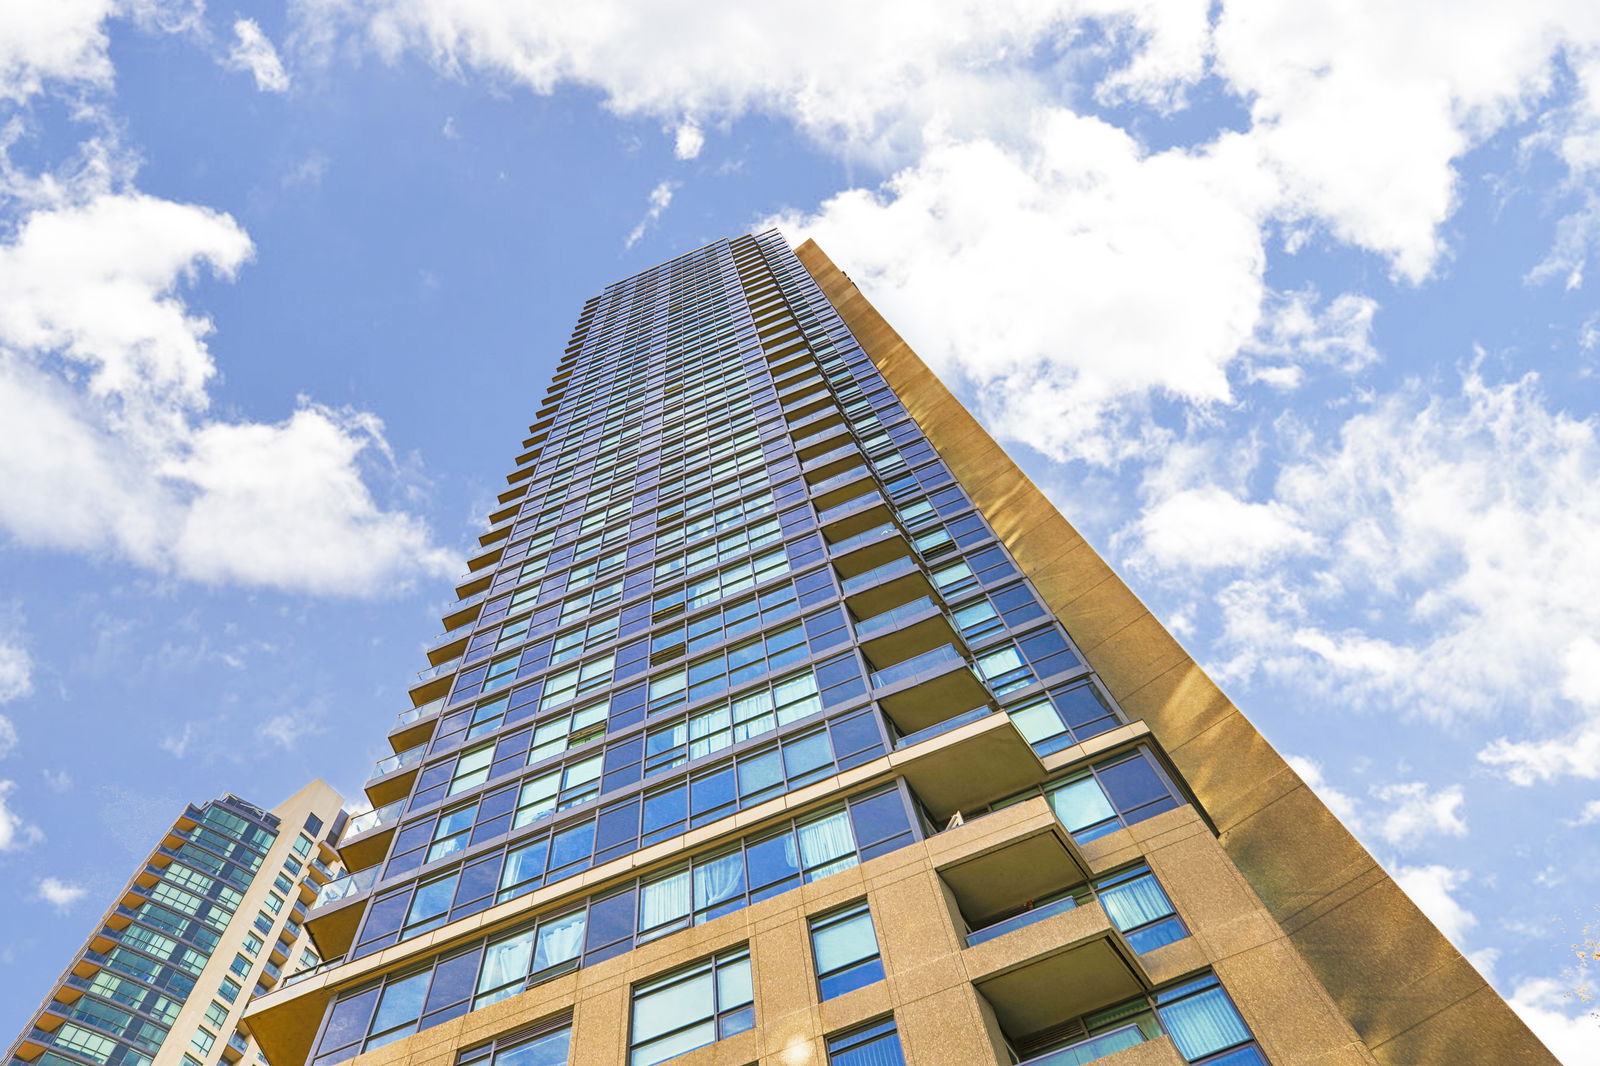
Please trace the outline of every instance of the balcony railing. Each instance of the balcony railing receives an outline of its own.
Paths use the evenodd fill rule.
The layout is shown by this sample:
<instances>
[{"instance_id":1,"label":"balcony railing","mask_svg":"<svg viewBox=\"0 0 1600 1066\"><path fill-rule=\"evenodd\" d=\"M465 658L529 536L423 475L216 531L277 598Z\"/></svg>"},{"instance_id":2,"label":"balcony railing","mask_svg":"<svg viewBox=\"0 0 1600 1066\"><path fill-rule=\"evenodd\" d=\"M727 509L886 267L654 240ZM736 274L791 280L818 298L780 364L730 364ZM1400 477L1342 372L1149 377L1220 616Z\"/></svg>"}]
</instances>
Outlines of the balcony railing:
<instances>
[{"instance_id":1,"label":"balcony railing","mask_svg":"<svg viewBox=\"0 0 1600 1066\"><path fill-rule=\"evenodd\" d=\"M486 589L460 599L446 611L446 617L451 616L469 608L485 598L490 590Z\"/></svg>"},{"instance_id":2,"label":"balcony railing","mask_svg":"<svg viewBox=\"0 0 1600 1066\"><path fill-rule=\"evenodd\" d=\"M915 677L920 674L958 665L966 665L966 658L952 645L946 644L884 669L872 673L871 680L874 689L885 688Z\"/></svg>"},{"instance_id":3,"label":"balcony railing","mask_svg":"<svg viewBox=\"0 0 1600 1066\"><path fill-rule=\"evenodd\" d=\"M855 497L822 511L818 517L819 524L825 526L842 517L858 510L863 510L870 505L883 502L883 496L875 490L864 495Z\"/></svg>"},{"instance_id":4,"label":"balcony railing","mask_svg":"<svg viewBox=\"0 0 1600 1066\"><path fill-rule=\"evenodd\" d=\"M1060 899L1019 913L1010 917L968 933L966 938L968 946L974 946L1012 931L1077 908L1078 904L1073 897L1067 896Z\"/></svg>"},{"instance_id":5,"label":"balcony railing","mask_svg":"<svg viewBox=\"0 0 1600 1066\"><path fill-rule=\"evenodd\" d=\"M887 522L830 545L830 551L836 556L843 555L896 531L898 527L892 522Z\"/></svg>"},{"instance_id":6,"label":"balcony railing","mask_svg":"<svg viewBox=\"0 0 1600 1066\"><path fill-rule=\"evenodd\" d=\"M823 495L831 490L860 480L871 475L868 467L864 465L859 465L846 471L829 477L820 482L810 486L810 491L813 496Z\"/></svg>"},{"instance_id":7,"label":"balcony railing","mask_svg":"<svg viewBox=\"0 0 1600 1066\"><path fill-rule=\"evenodd\" d=\"M444 706L446 700L442 697L428 703L398 712L397 717L396 728L412 724L438 714Z\"/></svg>"},{"instance_id":8,"label":"balcony railing","mask_svg":"<svg viewBox=\"0 0 1600 1066\"><path fill-rule=\"evenodd\" d=\"M449 673L458 668L462 660L459 656L444 663L417 671L418 683L430 681Z\"/></svg>"},{"instance_id":9,"label":"balcony railing","mask_svg":"<svg viewBox=\"0 0 1600 1066\"><path fill-rule=\"evenodd\" d=\"M841 583L842 592L848 596L859 590L898 576L916 571L919 565L909 557L901 557L852 577L844 579Z\"/></svg>"},{"instance_id":10,"label":"balcony railing","mask_svg":"<svg viewBox=\"0 0 1600 1066\"><path fill-rule=\"evenodd\" d=\"M296 971L288 975L284 982L285 986L328 971L342 964L344 960L342 956L321 962L314 966Z\"/></svg>"},{"instance_id":11,"label":"balcony railing","mask_svg":"<svg viewBox=\"0 0 1600 1066\"><path fill-rule=\"evenodd\" d=\"M860 454L860 448L853 440L813 457L802 464L802 471L819 469L848 456Z\"/></svg>"},{"instance_id":12,"label":"balcony railing","mask_svg":"<svg viewBox=\"0 0 1600 1066\"><path fill-rule=\"evenodd\" d=\"M314 908L319 908L359 894L368 890L375 884L380 867L375 866L340 878L323 886L314 904Z\"/></svg>"},{"instance_id":13,"label":"balcony railing","mask_svg":"<svg viewBox=\"0 0 1600 1066\"><path fill-rule=\"evenodd\" d=\"M985 705L973 709L899 738L894 745L897 750L912 746L963 726L997 712Z\"/></svg>"},{"instance_id":14,"label":"balcony railing","mask_svg":"<svg viewBox=\"0 0 1600 1066\"><path fill-rule=\"evenodd\" d=\"M802 450L811 445L832 436L839 435L850 436L849 427L842 425L832 426L800 438L796 438L795 443L796 450Z\"/></svg>"},{"instance_id":15,"label":"balcony railing","mask_svg":"<svg viewBox=\"0 0 1600 1066\"><path fill-rule=\"evenodd\" d=\"M379 778L414 765L421 761L425 753L426 745L419 745L404 751L388 757L377 762L374 769L371 779Z\"/></svg>"},{"instance_id":16,"label":"balcony railing","mask_svg":"<svg viewBox=\"0 0 1600 1066\"><path fill-rule=\"evenodd\" d=\"M1127 1025L1028 1060L1021 1066L1082 1066L1116 1052L1144 1042L1145 1038L1137 1025Z\"/></svg>"},{"instance_id":17,"label":"balcony railing","mask_svg":"<svg viewBox=\"0 0 1600 1066\"><path fill-rule=\"evenodd\" d=\"M892 631L906 620L924 613L937 606L929 596L922 596L905 604L856 623L855 628L856 637L861 642L883 633Z\"/></svg>"},{"instance_id":18,"label":"balcony railing","mask_svg":"<svg viewBox=\"0 0 1600 1066\"><path fill-rule=\"evenodd\" d=\"M402 799L351 818L344 831L344 838L351 838L397 820L404 809L405 800Z\"/></svg>"}]
</instances>

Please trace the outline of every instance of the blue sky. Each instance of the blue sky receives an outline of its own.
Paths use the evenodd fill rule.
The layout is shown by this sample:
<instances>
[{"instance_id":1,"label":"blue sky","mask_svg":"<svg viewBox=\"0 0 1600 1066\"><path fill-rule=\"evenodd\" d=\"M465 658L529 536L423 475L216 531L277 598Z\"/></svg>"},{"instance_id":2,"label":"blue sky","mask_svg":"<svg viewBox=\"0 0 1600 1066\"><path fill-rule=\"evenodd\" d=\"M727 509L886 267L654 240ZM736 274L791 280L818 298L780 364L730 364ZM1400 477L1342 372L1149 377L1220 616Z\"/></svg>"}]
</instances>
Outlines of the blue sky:
<instances>
[{"instance_id":1,"label":"blue sky","mask_svg":"<svg viewBox=\"0 0 1600 1066\"><path fill-rule=\"evenodd\" d=\"M1438 6L1412 0L969 2L575 5L427 0L295 0L286 6L174 0L0 2L0 860L0 1031L12 1031L181 803L231 791L270 805L315 775L356 797L549 375L582 300L609 282L714 239L776 222L795 240L813 235L980 416L1399 880L1570 1064L1600 1062L1600 1025L1571 997L1570 944L1600 911L1600 311L1590 274L1600 233L1600 8L1574 1Z\"/></svg>"}]
</instances>

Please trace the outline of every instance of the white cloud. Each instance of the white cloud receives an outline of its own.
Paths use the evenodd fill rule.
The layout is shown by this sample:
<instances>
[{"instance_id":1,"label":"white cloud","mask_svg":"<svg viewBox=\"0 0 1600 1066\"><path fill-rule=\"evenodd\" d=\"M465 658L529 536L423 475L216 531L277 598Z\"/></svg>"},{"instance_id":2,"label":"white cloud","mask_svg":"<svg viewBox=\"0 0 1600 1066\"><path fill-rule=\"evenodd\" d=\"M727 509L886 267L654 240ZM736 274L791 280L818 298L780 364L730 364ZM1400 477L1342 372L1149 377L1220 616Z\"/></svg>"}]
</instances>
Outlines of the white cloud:
<instances>
[{"instance_id":1,"label":"white cloud","mask_svg":"<svg viewBox=\"0 0 1600 1066\"><path fill-rule=\"evenodd\" d=\"M109 84L114 74L107 53L108 40L101 25L116 7L115 0L52 0L48 3L0 3L0 98L21 101L41 91L45 81L54 80L100 85Z\"/></svg>"},{"instance_id":2,"label":"white cloud","mask_svg":"<svg viewBox=\"0 0 1600 1066\"><path fill-rule=\"evenodd\" d=\"M1400 866L1393 870L1393 878L1418 907L1448 939L1461 949L1466 934L1478 924L1478 919L1456 899L1455 894L1470 878L1467 872L1436 864L1416 867Z\"/></svg>"},{"instance_id":3,"label":"white cloud","mask_svg":"<svg viewBox=\"0 0 1600 1066\"><path fill-rule=\"evenodd\" d=\"M1572 1001L1569 988L1554 979L1536 978L1518 983L1507 1001L1564 1066L1600 1066L1600 1019L1587 1012L1572 1013L1568 1008Z\"/></svg>"},{"instance_id":4,"label":"white cloud","mask_svg":"<svg viewBox=\"0 0 1600 1066\"><path fill-rule=\"evenodd\" d=\"M675 135L674 151L678 159L687 160L696 158L704 147L705 137L701 128L692 121L685 121L678 126Z\"/></svg>"},{"instance_id":5,"label":"white cloud","mask_svg":"<svg viewBox=\"0 0 1600 1066\"><path fill-rule=\"evenodd\" d=\"M175 735L169 735L161 739L158 743L160 749L181 760L187 757L190 749L196 738L198 730L195 723L186 721L179 732Z\"/></svg>"},{"instance_id":6,"label":"white cloud","mask_svg":"<svg viewBox=\"0 0 1600 1066\"><path fill-rule=\"evenodd\" d=\"M66 770L41 769L41 773L48 787L54 792L63 793L71 789L74 780Z\"/></svg>"},{"instance_id":7,"label":"white cloud","mask_svg":"<svg viewBox=\"0 0 1600 1066\"><path fill-rule=\"evenodd\" d=\"M1383 840L1398 848L1411 847L1435 837L1446 836L1461 837L1467 834L1467 826L1461 812L1464 801L1463 789L1457 785L1434 790L1421 782L1409 782L1376 787L1372 791L1373 798L1388 808L1376 823L1376 831Z\"/></svg>"},{"instance_id":8,"label":"white cloud","mask_svg":"<svg viewBox=\"0 0 1600 1066\"><path fill-rule=\"evenodd\" d=\"M36 884L35 898L52 906L59 912L66 913L87 894L87 888L81 885L68 882L53 876L47 876L40 879Z\"/></svg>"},{"instance_id":9,"label":"white cloud","mask_svg":"<svg viewBox=\"0 0 1600 1066\"><path fill-rule=\"evenodd\" d=\"M1534 376L1496 385L1469 369L1457 395L1427 395L1419 385L1371 398L1330 443L1318 443L1289 425L1283 442L1289 457L1276 471L1271 490L1248 508L1220 496L1223 515L1241 511L1217 547L1197 554L1230 568L1207 575L1209 596L1221 611L1218 674L1230 679L1273 678L1335 694L1347 705L1378 704L1447 720L1516 706L1523 729L1565 720L1574 729L1600 717L1600 707L1576 708L1554 696L1550 679L1564 679L1569 698L1586 690L1593 663L1586 636L1600 630L1600 558L1593 550L1593 531L1600 526L1600 434L1595 420L1577 420L1549 407ZM1194 576L1172 539L1204 533L1203 522L1193 534L1134 524L1126 531L1134 557L1163 564L1187 596L1195 595ZM1491 762L1539 761L1552 774L1600 746L1600 728L1593 738L1566 736L1550 749L1495 748ZM1248 552L1234 544L1251 529L1243 515L1266 527L1259 543L1269 549L1288 539L1298 553L1296 568L1253 572ZM1151 514L1185 503L1191 475L1182 468L1175 477L1149 477Z\"/></svg>"},{"instance_id":10,"label":"white cloud","mask_svg":"<svg viewBox=\"0 0 1600 1066\"><path fill-rule=\"evenodd\" d=\"M677 186L675 182L663 180L652 189L648 196L648 207L646 213L628 235L625 241L626 248L632 248L659 219L671 204Z\"/></svg>"},{"instance_id":11,"label":"white cloud","mask_svg":"<svg viewBox=\"0 0 1600 1066\"><path fill-rule=\"evenodd\" d=\"M134 193L104 194L30 214L0 252L0 423L9 426L0 448L0 524L24 545L119 554L144 567L208 582L232 582L330 594L377 594L422 574L449 575L459 568L452 555L434 547L421 520L379 507L362 475L373 459L393 467L378 419L365 413L334 410L302 399L298 411L278 424L226 421L206 417L207 386L216 371L206 340L212 323L188 311L180 287L203 269L229 279L252 252L248 237L228 215Z\"/></svg>"},{"instance_id":12,"label":"white cloud","mask_svg":"<svg viewBox=\"0 0 1600 1066\"><path fill-rule=\"evenodd\" d=\"M1132 560L1137 566L1169 569L1256 568L1274 564L1285 556L1314 549L1317 539L1300 525L1293 511L1279 502L1248 503L1215 485L1173 493L1145 511L1134 529L1140 552Z\"/></svg>"},{"instance_id":13,"label":"white cloud","mask_svg":"<svg viewBox=\"0 0 1600 1066\"><path fill-rule=\"evenodd\" d=\"M19 737L14 724L6 715L0 715L0 759L7 758L19 743Z\"/></svg>"},{"instance_id":14,"label":"white cloud","mask_svg":"<svg viewBox=\"0 0 1600 1066\"><path fill-rule=\"evenodd\" d=\"M289 79L276 49L254 20L242 17L233 23L234 41L227 57L227 65L232 69L250 73L258 89L267 92L285 92L289 87Z\"/></svg>"},{"instance_id":15,"label":"white cloud","mask_svg":"<svg viewBox=\"0 0 1600 1066\"><path fill-rule=\"evenodd\" d=\"M744 7L700 6L685 0L647 5L601 0L579 6L482 4L460 0L298 0L301 32L309 41L327 43L342 30L353 28L391 60L413 50L452 73L470 69L547 94L567 83L599 91L617 114L663 118L669 127L760 112L786 118L815 140L848 154L882 160L914 154L930 121L954 136L990 130L1025 112L1049 90L1059 73L1034 68L1039 51L1054 59L1082 19L1097 18L1131 47L1127 62L1107 76L1108 96L1172 98L1174 85L1199 76L1204 55L1207 5L1199 0L1045 0L887 0L866 6L843 0L793 0Z\"/></svg>"},{"instance_id":16,"label":"white cloud","mask_svg":"<svg viewBox=\"0 0 1600 1066\"><path fill-rule=\"evenodd\" d=\"M1600 799L1587 801L1581 809L1577 817L1571 824L1578 825L1587 825L1600 823Z\"/></svg>"},{"instance_id":17,"label":"white cloud","mask_svg":"<svg viewBox=\"0 0 1600 1066\"><path fill-rule=\"evenodd\" d=\"M28 651L10 638L0 638L0 705L29 696L33 692L32 675L32 659Z\"/></svg>"},{"instance_id":18,"label":"white cloud","mask_svg":"<svg viewBox=\"0 0 1600 1066\"><path fill-rule=\"evenodd\" d=\"M870 296L937 372L974 383L987 426L1058 457L1109 463L1153 448L1152 425L1138 411L1152 393L1203 406L1233 401L1227 372L1256 330L1264 294L1260 214L1272 196L1244 140L1230 136L1204 151L1146 152L1131 135L1105 122L1052 108L1036 112L1025 148L1012 149L988 140L940 143L876 192L857 189L834 197L813 214L776 219L796 239L813 236Z\"/></svg>"},{"instance_id":19,"label":"white cloud","mask_svg":"<svg viewBox=\"0 0 1600 1066\"><path fill-rule=\"evenodd\" d=\"M0 852L20 850L31 846L43 840L45 836L38 827L25 821L22 816L10 807L9 797L16 787L16 782L9 780L0 780Z\"/></svg>"},{"instance_id":20,"label":"white cloud","mask_svg":"<svg viewBox=\"0 0 1600 1066\"><path fill-rule=\"evenodd\" d=\"M306 711L278 713L269 717L258 726L256 732L257 737L286 751L294 750L301 738L316 735L326 731L317 719L317 715Z\"/></svg>"}]
</instances>

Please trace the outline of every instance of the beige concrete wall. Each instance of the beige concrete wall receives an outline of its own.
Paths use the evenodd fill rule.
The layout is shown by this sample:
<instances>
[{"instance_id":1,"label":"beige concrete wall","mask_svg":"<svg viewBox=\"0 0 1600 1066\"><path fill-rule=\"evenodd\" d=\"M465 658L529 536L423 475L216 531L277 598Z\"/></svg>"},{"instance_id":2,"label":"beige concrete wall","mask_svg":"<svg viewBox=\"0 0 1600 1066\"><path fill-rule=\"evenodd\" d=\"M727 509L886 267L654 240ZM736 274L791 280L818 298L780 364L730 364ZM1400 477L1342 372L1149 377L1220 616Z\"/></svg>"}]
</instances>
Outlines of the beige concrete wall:
<instances>
[{"instance_id":1,"label":"beige concrete wall","mask_svg":"<svg viewBox=\"0 0 1600 1066\"><path fill-rule=\"evenodd\" d=\"M995 1016L973 981L1047 957L1064 942L1106 925L1098 905L1066 913L967 948L938 869L1036 832L1053 818L1042 799L1004 809L792 892L660 940L352 1060L350 1066L452 1066L457 1052L570 1010L574 1016L573 1063L583 1066L626 1062L631 986L725 949L749 944L753 967L757 1029L673 1059L675 1066L743 1066L756 1062L796 1066L826 1066L825 1037L893 1011L909 1066L1000 1066L1006 1061ZM1276 1066L1353 1066L1375 1062L1273 922L1193 809L1183 808L1109 835L1083 849L1092 873L1105 872L1141 855L1158 871L1180 914L1196 934L1135 961L1147 986L1215 968ZM887 979L823 1003L818 1000L808 937L808 918L863 897L870 903ZM1164 1039L1105 1058L1107 1066L1151 1066L1182 1061ZM1037 994L1047 1000L1052 989L1042 981Z\"/></svg>"},{"instance_id":2,"label":"beige concrete wall","mask_svg":"<svg viewBox=\"0 0 1600 1066\"><path fill-rule=\"evenodd\" d=\"M1222 851L1288 937L1277 953L1284 968L1301 960L1382 1064L1554 1063L1547 1050L1288 766L1130 590L984 430L814 242L799 247L798 256L1129 716L1146 722L1220 831ZM1275 978L1262 953L1247 965L1217 966L1220 975L1270 994Z\"/></svg>"}]
</instances>

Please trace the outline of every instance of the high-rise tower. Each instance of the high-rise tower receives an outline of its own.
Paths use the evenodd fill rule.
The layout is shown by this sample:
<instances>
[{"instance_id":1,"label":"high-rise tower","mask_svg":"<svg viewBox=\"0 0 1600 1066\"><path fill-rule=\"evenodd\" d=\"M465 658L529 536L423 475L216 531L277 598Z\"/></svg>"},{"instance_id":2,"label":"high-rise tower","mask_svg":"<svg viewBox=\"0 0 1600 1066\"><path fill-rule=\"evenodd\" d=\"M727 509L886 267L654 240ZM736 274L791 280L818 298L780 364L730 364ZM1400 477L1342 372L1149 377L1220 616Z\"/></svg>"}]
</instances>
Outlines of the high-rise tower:
<instances>
[{"instance_id":1,"label":"high-rise tower","mask_svg":"<svg viewBox=\"0 0 1600 1066\"><path fill-rule=\"evenodd\" d=\"M445 626L367 790L375 810L347 826L339 850L351 874L326 888L306 922L328 963L257 999L246 1020L274 1066L457 1066L834 1064L1149 1064L1542 1063L1550 1056L818 249L769 234L716 243L610 287L587 303Z\"/></svg>"},{"instance_id":2,"label":"high-rise tower","mask_svg":"<svg viewBox=\"0 0 1600 1066\"><path fill-rule=\"evenodd\" d=\"M320 888L343 871L329 843L343 819L339 794L317 780L269 811L231 795L185 809L167 830L9 1050L5 1062L21 1066L262 1066L259 1050L237 1027L250 996L274 987L288 972L321 962L302 927L306 909Z\"/></svg>"}]
</instances>

